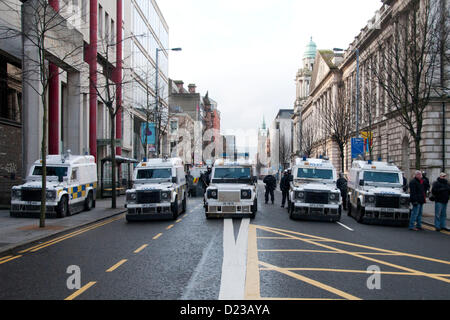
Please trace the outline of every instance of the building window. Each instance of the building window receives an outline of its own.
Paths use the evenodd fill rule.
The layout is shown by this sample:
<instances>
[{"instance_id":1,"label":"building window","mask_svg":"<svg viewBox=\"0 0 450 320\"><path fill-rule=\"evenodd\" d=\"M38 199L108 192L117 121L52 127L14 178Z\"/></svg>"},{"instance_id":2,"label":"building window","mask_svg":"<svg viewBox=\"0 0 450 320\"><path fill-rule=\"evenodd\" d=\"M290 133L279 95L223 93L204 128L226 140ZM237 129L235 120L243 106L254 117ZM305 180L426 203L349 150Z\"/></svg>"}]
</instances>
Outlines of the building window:
<instances>
[{"instance_id":1,"label":"building window","mask_svg":"<svg viewBox=\"0 0 450 320\"><path fill-rule=\"evenodd\" d=\"M178 121L176 120L171 120L170 123L170 131L172 134L176 132L178 129Z\"/></svg>"}]
</instances>

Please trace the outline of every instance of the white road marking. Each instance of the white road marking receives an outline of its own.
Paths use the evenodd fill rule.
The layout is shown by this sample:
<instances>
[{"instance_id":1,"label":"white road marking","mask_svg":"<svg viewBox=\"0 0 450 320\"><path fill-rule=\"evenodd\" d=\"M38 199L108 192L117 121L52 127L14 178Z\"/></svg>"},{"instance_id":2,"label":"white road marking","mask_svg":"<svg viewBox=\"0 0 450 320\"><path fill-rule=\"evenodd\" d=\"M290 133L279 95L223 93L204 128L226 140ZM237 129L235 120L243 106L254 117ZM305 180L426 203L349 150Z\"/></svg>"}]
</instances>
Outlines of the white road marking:
<instances>
[{"instance_id":1,"label":"white road marking","mask_svg":"<svg viewBox=\"0 0 450 320\"><path fill-rule=\"evenodd\" d=\"M232 219L224 219L223 248L224 255L223 258L221 282L219 296L219 300L243 300L245 296L245 284L247 260L247 250L249 222L250 222L249 218L242 219L237 240L235 241Z\"/></svg>"},{"instance_id":2,"label":"white road marking","mask_svg":"<svg viewBox=\"0 0 450 320\"><path fill-rule=\"evenodd\" d=\"M339 222L337 222L338 224L347 229L351 231L355 231L353 229Z\"/></svg>"}]
</instances>

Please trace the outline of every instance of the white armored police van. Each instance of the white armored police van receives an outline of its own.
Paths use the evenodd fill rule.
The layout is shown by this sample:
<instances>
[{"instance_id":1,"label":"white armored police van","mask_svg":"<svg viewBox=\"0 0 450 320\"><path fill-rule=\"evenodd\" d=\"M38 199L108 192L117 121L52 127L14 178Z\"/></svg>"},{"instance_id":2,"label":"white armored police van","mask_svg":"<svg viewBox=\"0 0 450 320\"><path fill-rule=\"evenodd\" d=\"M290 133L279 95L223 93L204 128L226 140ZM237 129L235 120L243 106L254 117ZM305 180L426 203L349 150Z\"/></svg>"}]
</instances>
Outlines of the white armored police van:
<instances>
[{"instance_id":1,"label":"white armored police van","mask_svg":"<svg viewBox=\"0 0 450 320\"><path fill-rule=\"evenodd\" d=\"M254 218L257 211L257 193L256 184L257 182L255 169L251 161L243 159L234 160L228 159L217 159L213 166L210 180L210 184L206 190L204 197L204 205L206 218L233 217L247 217Z\"/></svg>"},{"instance_id":2,"label":"white armored police van","mask_svg":"<svg viewBox=\"0 0 450 320\"><path fill-rule=\"evenodd\" d=\"M138 164L135 169L133 175L133 188L126 191L126 202L127 212L126 217L127 221L142 220L160 218L176 219L180 213L185 212L187 205L187 185L183 161L179 158L160 158L156 159L149 159Z\"/></svg>"},{"instance_id":3,"label":"white armored police van","mask_svg":"<svg viewBox=\"0 0 450 320\"><path fill-rule=\"evenodd\" d=\"M95 206L97 183L97 169L95 158L91 156L71 155L69 152L64 155L49 155L46 159L46 172L47 176L46 183L46 212L47 216L51 216L64 217L85 210L89 210ZM42 160L38 160L31 167L28 175L26 179L26 183L12 188L11 208L10 212L11 216L34 215L40 213L42 185L42 177L43 171Z\"/></svg>"},{"instance_id":4,"label":"white armored police van","mask_svg":"<svg viewBox=\"0 0 450 320\"><path fill-rule=\"evenodd\" d=\"M397 166L393 164L379 161L375 162L358 160L353 162L349 174L348 189L349 187L348 202L348 215L353 217L359 222L366 222L371 223L384 222L402 225L409 223L410 211L410 207L409 194L405 193L402 188L403 184L403 178L402 173Z\"/></svg>"},{"instance_id":5,"label":"white armored police van","mask_svg":"<svg viewBox=\"0 0 450 320\"><path fill-rule=\"evenodd\" d=\"M289 193L288 208L291 219L317 220L332 221L340 221L342 206L342 201L339 189L336 188L337 175L334 167L328 159L317 159L302 157L304 158L297 158L292 170L293 179Z\"/></svg>"}]
</instances>

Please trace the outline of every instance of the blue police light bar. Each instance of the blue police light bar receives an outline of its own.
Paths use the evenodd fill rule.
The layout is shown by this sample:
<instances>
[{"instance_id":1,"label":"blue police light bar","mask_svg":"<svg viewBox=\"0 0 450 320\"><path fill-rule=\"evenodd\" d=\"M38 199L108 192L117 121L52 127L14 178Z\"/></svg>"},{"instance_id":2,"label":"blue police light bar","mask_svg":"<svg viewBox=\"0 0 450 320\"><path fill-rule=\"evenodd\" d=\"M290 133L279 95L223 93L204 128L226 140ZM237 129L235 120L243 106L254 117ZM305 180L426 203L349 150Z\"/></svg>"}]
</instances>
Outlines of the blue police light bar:
<instances>
[{"instance_id":1,"label":"blue police light bar","mask_svg":"<svg viewBox=\"0 0 450 320\"><path fill-rule=\"evenodd\" d=\"M381 162L382 160L381 156L380 158L379 156L378 161Z\"/></svg>"},{"instance_id":2,"label":"blue police light bar","mask_svg":"<svg viewBox=\"0 0 450 320\"><path fill-rule=\"evenodd\" d=\"M143 159L143 162L147 162L147 158L145 156Z\"/></svg>"},{"instance_id":3,"label":"blue police light bar","mask_svg":"<svg viewBox=\"0 0 450 320\"><path fill-rule=\"evenodd\" d=\"M372 164L372 160L368 160L368 164Z\"/></svg>"},{"instance_id":4,"label":"blue police light bar","mask_svg":"<svg viewBox=\"0 0 450 320\"><path fill-rule=\"evenodd\" d=\"M323 155L321 155L320 154L319 159L323 159Z\"/></svg>"},{"instance_id":5,"label":"blue police light bar","mask_svg":"<svg viewBox=\"0 0 450 320\"><path fill-rule=\"evenodd\" d=\"M303 161L306 161L307 159L307 157L305 156L303 156Z\"/></svg>"}]
</instances>

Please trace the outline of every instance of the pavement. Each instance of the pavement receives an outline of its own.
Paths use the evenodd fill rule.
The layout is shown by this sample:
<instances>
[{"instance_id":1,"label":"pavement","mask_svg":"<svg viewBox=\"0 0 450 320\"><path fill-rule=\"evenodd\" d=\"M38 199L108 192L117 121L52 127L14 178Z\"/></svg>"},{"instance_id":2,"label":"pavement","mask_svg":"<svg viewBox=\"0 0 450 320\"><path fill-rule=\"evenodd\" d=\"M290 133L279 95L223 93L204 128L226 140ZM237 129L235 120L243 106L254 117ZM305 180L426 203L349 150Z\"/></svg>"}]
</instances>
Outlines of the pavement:
<instances>
[{"instance_id":1,"label":"pavement","mask_svg":"<svg viewBox=\"0 0 450 320\"><path fill-rule=\"evenodd\" d=\"M46 219L46 228L39 228L39 218L20 218L10 217L9 210L0 210L0 253L8 252L30 243L38 241L88 225L108 218L126 212L124 207L125 201L125 196L121 196L117 198L117 209L111 209L111 199L97 199L95 208L90 211L84 211L75 215L63 218L50 218ZM434 202L429 202L424 205L423 215L422 220L424 224L434 227ZM450 227L450 214L447 214L447 227Z\"/></svg>"},{"instance_id":2,"label":"pavement","mask_svg":"<svg viewBox=\"0 0 450 320\"><path fill-rule=\"evenodd\" d=\"M45 228L39 228L39 218L22 218L10 217L9 210L0 210L0 254L11 251L24 245L38 241L88 225L108 218L126 212L125 206L125 196L121 196L117 198L117 209L111 209L111 199L109 198L96 200L96 207L88 211L84 211L74 215L63 218L46 218Z\"/></svg>"}]
</instances>

